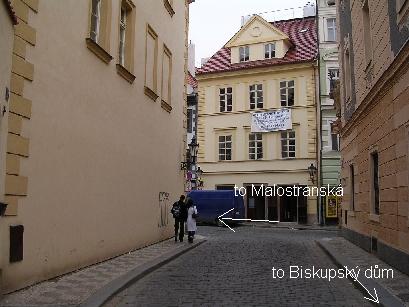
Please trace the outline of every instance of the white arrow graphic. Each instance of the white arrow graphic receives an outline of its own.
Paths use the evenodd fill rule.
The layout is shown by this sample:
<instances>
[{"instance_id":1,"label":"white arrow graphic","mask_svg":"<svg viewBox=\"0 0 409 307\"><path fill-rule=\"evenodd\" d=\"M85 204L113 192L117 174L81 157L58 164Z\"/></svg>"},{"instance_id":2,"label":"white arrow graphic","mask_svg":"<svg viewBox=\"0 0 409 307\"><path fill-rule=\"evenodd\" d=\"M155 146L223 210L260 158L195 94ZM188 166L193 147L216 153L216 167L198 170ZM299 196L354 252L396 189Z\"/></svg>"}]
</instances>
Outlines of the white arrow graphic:
<instances>
[{"instance_id":1,"label":"white arrow graphic","mask_svg":"<svg viewBox=\"0 0 409 307\"><path fill-rule=\"evenodd\" d=\"M368 289L357 279L357 274L355 274L351 272L350 274L353 276L354 280L355 281L359 283L366 291L369 295L371 297L368 297L364 296L364 298L377 304L379 304L379 299L377 293L376 288L374 288L374 295L372 295Z\"/></svg>"},{"instance_id":2,"label":"white arrow graphic","mask_svg":"<svg viewBox=\"0 0 409 307\"><path fill-rule=\"evenodd\" d=\"M223 220L237 221L254 222L263 222L274 223L278 223L279 221L262 220L244 219L239 219L226 217L222 217L233 210L235 209L233 208L224 213L218 217L219 221L229 228L231 230L234 232L235 232L235 230L228 226Z\"/></svg>"},{"instance_id":3,"label":"white arrow graphic","mask_svg":"<svg viewBox=\"0 0 409 307\"><path fill-rule=\"evenodd\" d=\"M233 210L235 209L233 208L229 210L224 213L218 217L219 221L222 223L227 227L234 232L236 231L233 229L224 222L222 217Z\"/></svg>"}]
</instances>

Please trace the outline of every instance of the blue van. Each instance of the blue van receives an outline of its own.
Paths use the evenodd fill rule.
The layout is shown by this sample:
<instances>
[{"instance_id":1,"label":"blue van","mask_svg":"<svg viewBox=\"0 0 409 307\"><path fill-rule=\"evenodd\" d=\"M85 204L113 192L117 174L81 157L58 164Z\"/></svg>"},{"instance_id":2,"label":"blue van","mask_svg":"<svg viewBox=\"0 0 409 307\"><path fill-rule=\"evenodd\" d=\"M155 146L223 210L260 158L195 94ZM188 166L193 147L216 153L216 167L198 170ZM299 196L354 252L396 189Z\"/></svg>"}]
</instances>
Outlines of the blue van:
<instances>
[{"instance_id":1,"label":"blue van","mask_svg":"<svg viewBox=\"0 0 409 307\"><path fill-rule=\"evenodd\" d=\"M192 199L198 210L198 215L197 222L208 223L215 223L219 226L221 224L218 219L219 216L228 211L232 210L223 216L227 218L244 219L245 211L244 206L243 197L239 196L235 196L234 190L193 190L187 196ZM224 222L231 224L238 223L234 221L224 220Z\"/></svg>"}]
</instances>

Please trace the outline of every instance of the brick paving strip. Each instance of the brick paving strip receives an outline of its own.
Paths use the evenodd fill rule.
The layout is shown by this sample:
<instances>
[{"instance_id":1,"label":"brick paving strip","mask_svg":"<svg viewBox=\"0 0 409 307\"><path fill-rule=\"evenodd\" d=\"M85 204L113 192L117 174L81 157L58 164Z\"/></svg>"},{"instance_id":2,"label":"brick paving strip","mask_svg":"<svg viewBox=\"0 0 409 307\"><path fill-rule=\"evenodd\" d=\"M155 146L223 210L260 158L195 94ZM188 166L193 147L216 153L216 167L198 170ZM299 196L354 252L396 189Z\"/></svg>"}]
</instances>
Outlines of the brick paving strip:
<instances>
[{"instance_id":1,"label":"brick paving strip","mask_svg":"<svg viewBox=\"0 0 409 307\"><path fill-rule=\"evenodd\" d=\"M390 266L378 258L345 239L340 237L322 239L317 241L318 245L326 252L339 267L349 266L347 268L354 268L357 266L362 269L358 279L372 294L374 293L373 289L376 288L380 304L388 307L391 306L409 306L409 276ZM378 264L380 269L393 269L393 278L388 278L370 279L366 278L363 271ZM365 290L361 288L366 294L369 297ZM354 285L358 285L355 281Z\"/></svg>"},{"instance_id":2,"label":"brick paving strip","mask_svg":"<svg viewBox=\"0 0 409 307\"><path fill-rule=\"evenodd\" d=\"M111 259L47 281L42 282L27 288L12 293L4 296L0 303L0 307L20 307L51 306L55 307L76 306L100 306L112 296L127 287L126 286L179 256L184 253L198 246L206 241L203 236L198 236L194 244L184 243L175 243L173 238L168 240L157 243Z\"/></svg>"}]
</instances>

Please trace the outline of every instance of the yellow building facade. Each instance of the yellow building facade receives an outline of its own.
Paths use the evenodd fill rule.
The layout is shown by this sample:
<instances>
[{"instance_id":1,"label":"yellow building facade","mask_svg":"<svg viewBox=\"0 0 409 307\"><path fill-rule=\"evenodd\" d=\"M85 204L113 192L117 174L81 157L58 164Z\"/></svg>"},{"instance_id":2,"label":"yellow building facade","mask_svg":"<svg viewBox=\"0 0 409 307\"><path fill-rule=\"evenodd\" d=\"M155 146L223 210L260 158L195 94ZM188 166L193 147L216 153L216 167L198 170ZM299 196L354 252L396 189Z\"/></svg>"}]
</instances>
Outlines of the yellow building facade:
<instances>
[{"instance_id":1,"label":"yellow building facade","mask_svg":"<svg viewBox=\"0 0 409 307\"><path fill-rule=\"evenodd\" d=\"M286 222L315 223L317 216L316 196L292 195L284 195L276 188L298 187L305 188L315 186L309 175L308 168L312 163L316 166L317 153L316 148L316 67L316 28L314 18L305 18L269 23L257 15L249 20L231 40L199 69L197 74L199 98L198 141L200 145L198 157L200 166L203 171L204 189L224 189L243 188L247 218ZM289 109L291 125L288 129L258 133L252 131L252 113L277 112ZM276 195L260 195L260 186L274 188L275 184Z\"/></svg>"},{"instance_id":2,"label":"yellow building facade","mask_svg":"<svg viewBox=\"0 0 409 307\"><path fill-rule=\"evenodd\" d=\"M189 1L97 0L66 0L62 1L12 0L12 5L20 23L11 32L10 55L5 55L1 47L1 64L5 58L11 63L6 82L10 90L10 101L1 103L6 106L1 125L1 161L0 201L7 204L5 216L0 218L0 261L2 292L9 292L168 238L173 234L169 203L178 198L184 187L184 173L178 169L185 151L186 90L188 13Z\"/></svg>"}]
</instances>

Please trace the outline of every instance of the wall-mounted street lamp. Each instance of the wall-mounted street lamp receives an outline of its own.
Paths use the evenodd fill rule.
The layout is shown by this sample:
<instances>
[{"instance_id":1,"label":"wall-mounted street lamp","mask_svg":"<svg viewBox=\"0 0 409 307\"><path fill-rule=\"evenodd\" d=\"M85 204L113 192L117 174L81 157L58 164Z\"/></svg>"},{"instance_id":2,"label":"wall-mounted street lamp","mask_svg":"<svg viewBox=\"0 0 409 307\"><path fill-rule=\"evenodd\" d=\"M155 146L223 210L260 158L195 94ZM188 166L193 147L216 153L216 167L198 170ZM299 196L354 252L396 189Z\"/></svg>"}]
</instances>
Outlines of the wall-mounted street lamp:
<instances>
[{"instance_id":1,"label":"wall-mounted street lamp","mask_svg":"<svg viewBox=\"0 0 409 307\"><path fill-rule=\"evenodd\" d=\"M317 169L312 162L311 164L308 168L309 175L312 182L314 185L315 178L316 172L317 174Z\"/></svg>"},{"instance_id":2,"label":"wall-mounted street lamp","mask_svg":"<svg viewBox=\"0 0 409 307\"><path fill-rule=\"evenodd\" d=\"M199 165L196 171L196 174L198 178L201 178L203 173L203 172L200 167Z\"/></svg>"},{"instance_id":3,"label":"wall-mounted street lamp","mask_svg":"<svg viewBox=\"0 0 409 307\"><path fill-rule=\"evenodd\" d=\"M187 153L186 157L186 161L181 162L181 170L189 170L193 164L194 165L196 162L196 161L199 145L196 141L196 139L197 138L193 137L190 144L188 144L189 150Z\"/></svg>"}]
</instances>

